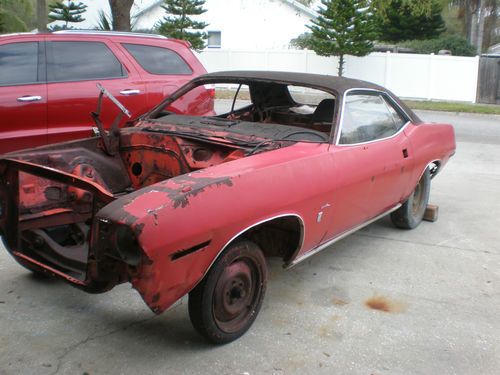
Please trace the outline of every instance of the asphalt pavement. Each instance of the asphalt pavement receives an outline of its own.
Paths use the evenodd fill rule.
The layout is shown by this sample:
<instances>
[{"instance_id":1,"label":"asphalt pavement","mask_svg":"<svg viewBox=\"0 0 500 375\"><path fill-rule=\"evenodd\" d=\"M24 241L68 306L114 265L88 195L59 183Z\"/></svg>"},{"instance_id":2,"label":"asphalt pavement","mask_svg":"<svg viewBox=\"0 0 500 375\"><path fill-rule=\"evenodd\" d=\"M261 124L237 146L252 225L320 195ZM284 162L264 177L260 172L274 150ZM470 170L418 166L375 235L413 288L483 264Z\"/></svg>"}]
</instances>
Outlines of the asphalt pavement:
<instances>
[{"instance_id":1,"label":"asphalt pavement","mask_svg":"<svg viewBox=\"0 0 500 375\"><path fill-rule=\"evenodd\" d=\"M499 374L500 363L500 117L430 112L420 113L425 120L453 123L457 128L457 153L444 170L432 182L431 203L439 205L439 220L433 223L424 222L413 231L398 230L385 218L346 238L289 271L283 271L280 260L272 259L269 264L270 278L263 308L251 330L237 341L224 346L211 346L195 333L188 318L186 298L169 311L158 316L152 314L129 284L122 285L105 294L95 295L86 294L58 280L37 278L16 264L4 249L0 247L0 374L46 375L53 374L361 374Z\"/></svg>"}]
</instances>

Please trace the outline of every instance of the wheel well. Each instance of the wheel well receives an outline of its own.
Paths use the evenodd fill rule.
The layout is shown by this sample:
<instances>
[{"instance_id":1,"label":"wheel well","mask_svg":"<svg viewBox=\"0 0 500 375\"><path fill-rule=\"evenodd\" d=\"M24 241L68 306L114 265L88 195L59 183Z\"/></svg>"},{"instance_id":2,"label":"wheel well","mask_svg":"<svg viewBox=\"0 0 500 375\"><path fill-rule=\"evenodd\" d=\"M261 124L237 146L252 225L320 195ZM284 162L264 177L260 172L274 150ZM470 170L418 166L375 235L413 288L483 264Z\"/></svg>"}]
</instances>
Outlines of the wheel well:
<instances>
[{"instance_id":1,"label":"wheel well","mask_svg":"<svg viewBox=\"0 0 500 375\"><path fill-rule=\"evenodd\" d=\"M303 221L297 216L289 215L291 216L278 217L252 227L239 235L230 242L233 243L239 240L246 239L255 242L261 249L265 257L271 257L275 256L280 257L286 262L295 254L302 243L303 235Z\"/></svg>"}]
</instances>

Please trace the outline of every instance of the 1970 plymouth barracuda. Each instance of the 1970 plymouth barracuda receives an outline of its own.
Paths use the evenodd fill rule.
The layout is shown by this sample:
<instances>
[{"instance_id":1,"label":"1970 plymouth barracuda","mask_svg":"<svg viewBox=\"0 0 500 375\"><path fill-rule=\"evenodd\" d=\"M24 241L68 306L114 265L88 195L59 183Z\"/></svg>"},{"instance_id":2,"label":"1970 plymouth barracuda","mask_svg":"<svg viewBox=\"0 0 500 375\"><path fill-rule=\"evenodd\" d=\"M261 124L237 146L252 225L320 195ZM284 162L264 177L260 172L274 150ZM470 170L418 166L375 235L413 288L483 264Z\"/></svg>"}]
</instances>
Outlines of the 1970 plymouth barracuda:
<instances>
[{"instance_id":1,"label":"1970 plymouth barracuda","mask_svg":"<svg viewBox=\"0 0 500 375\"><path fill-rule=\"evenodd\" d=\"M394 95L382 87L366 82L338 77L282 72L218 72L194 79L129 126L121 130L116 126L98 137L46 146L3 155L0 159L0 228L6 248L19 263L34 272L55 275L88 292L101 293L120 283L130 282L154 313L160 313L189 292L189 314L195 328L212 342L225 343L240 337L251 325L259 312L266 288L266 257L280 256L286 267L291 267L356 230L389 213L397 228L414 228L421 222L427 205L431 180L443 167L456 150L452 125L424 123ZM180 115L190 91L203 85L225 88L227 110L213 116ZM101 128L100 107L93 117Z\"/></svg>"}]
</instances>

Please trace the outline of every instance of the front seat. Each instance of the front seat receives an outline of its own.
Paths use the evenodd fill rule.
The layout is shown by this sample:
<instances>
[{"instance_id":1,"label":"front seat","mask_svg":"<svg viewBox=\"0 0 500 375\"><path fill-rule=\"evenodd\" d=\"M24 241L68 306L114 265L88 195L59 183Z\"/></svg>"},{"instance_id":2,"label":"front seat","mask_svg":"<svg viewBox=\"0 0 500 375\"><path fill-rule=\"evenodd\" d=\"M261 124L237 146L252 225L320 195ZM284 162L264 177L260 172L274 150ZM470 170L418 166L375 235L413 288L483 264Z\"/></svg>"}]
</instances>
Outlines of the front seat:
<instances>
[{"instance_id":1,"label":"front seat","mask_svg":"<svg viewBox=\"0 0 500 375\"><path fill-rule=\"evenodd\" d=\"M312 116L311 121L312 124L317 123L332 123L333 119L334 110L335 104L335 99L323 99L317 106Z\"/></svg>"}]
</instances>

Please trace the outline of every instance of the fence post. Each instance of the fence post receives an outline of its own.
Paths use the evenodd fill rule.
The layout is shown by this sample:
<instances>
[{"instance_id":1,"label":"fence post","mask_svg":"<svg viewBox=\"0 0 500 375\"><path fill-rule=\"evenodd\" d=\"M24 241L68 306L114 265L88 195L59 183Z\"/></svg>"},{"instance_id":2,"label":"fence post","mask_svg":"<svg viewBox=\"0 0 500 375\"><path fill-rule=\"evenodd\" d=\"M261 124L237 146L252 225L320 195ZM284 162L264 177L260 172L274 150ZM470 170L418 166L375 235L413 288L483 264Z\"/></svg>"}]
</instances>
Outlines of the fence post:
<instances>
[{"instance_id":1,"label":"fence post","mask_svg":"<svg viewBox=\"0 0 500 375\"><path fill-rule=\"evenodd\" d=\"M308 65L309 65L308 61L309 53L307 49L305 49L306 50L303 50L304 55L305 53L305 64L304 69L305 73L309 73Z\"/></svg>"},{"instance_id":2,"label":"fence post","mask_svg":"<svg viewBox=\"0 0 500 375\"><path fill-rule=\"evenodd\" d=\"M435 58L435 54L431 53L429 57L428 72L428 85L427 96L427 100L432 100L433 98L434 91L435 71L434 64Z\"/></svg>"},{"instance_id":3,"label":"fence post","mask_svg":"<svg viewBox=\"0 0 500 375\"><path fill-rule=\"evenodd\" d=\"M475 91L474 96L473 103L478 103L478 97L480 94L479 90L480 80L480 55L476 55L475 58L475 74L476 80ZM498 89L497 87L497 91L498 93Z\"/></svg>"},{"instance_id":4,"label":"fence post","mask_svg":"<svg viewBox=\"0 0 500 375\"><path fill-rule=\"evenodd\" d=\"M392 56L390 51L387 51L386 53L385 64L385 69L384 86L390 89L391 79L390 75L391 75Z\"/></svg>"}]
</instances>

